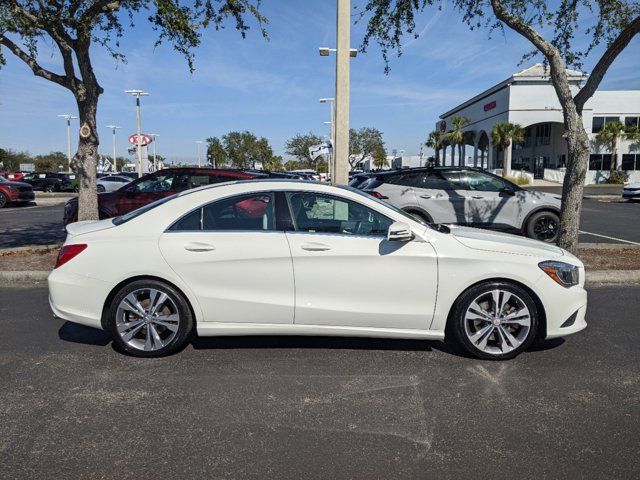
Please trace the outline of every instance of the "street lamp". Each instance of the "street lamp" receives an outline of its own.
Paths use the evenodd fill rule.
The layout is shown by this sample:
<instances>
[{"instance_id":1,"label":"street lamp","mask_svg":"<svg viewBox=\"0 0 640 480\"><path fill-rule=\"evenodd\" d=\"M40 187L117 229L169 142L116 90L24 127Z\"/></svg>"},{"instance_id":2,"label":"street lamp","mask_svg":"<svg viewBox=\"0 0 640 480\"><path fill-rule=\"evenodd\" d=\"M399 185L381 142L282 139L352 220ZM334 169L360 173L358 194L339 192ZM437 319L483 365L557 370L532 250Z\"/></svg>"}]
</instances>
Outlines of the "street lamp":
<instances>
[{"instance_id":1,"label":"street lamp","mask_svg":"<svg viewBox=\"0 0 640 480\"><path fill-rule=\"evenodd\" d=\"M116 152L116 130L121 128L120 126L114 125L107 125L106 127L112 130L112 144L113 154L112 152L113 160L113 172L117 171Z\"/></svg>"},{"instance_id":2,"label":"street lamp","mask_svg":"<svg viewBox=\"0 0 640 480\"><path fill-rule=\"evenodd\" d=\"M334 166L331 183L335 185L347 185L349 168L348 162L349 150L349 97L350 59L357 56L358 50L350 48L350 23L351 13L350 0L337 0L337 23L336 48L319 47L319 55L327 57L332 51L336 52L335 102L334 129L334 140L333 144Z\"/></svg>"},{"instance_id":3,"label":"street lamp","mask_svg":"<svg viewBox=\"0 0 640 480\"><path fill-rule=\"evenodd\" d=\"M198 163L198 167L201 167L201 143L202 145L203 141L195 141L195 142L197 146L197 153Z\"/></svg>"},{"instance_id":4,"label":"street lamp","mask_svg":"<svg viewBox=\"0 0 640 480\"><path fill-rule=\"evenodd\" d=\"M160 136L159 134L155 133L150 133L152 134L148 134L152 137L153 141L153 162L154 172L158 170L157 165L156 146L156 138Z\"/></svg>"},{"instance_id":5,"label":"street lamp","mask_svg":"<svg viewBox=\"0 0 640 480\"><path fill-rule=\"evenodd\" d=\"M328 177L332 180L332 173L335 167L334 162L335 156L334 152L335 144L335 127L334 129L335 121L335 98L331 97L327 98L320 98L319 101L321 103L330 103L330 122L323 122L326 124L330 124L330 131L331 153L328 163Z\"/></svg>"},{"instance_id":6,"label":"street lamp","mask_svg":"<svg viewBox=\"0 0 640 480\"><path fill-rule=\"evenodd\" d=\"M67 122L67 145L68 167L68 171L71 172L71 132L70 123L71 119L76 119L79 117L69 114L61 114L56 116L60 118L64 118Z\"/></svg>"},{"instance_id":7,"label":"street lamp","mask_svg":"<svg viewBox=\"0 0 640 480\"><path fill-rule=\"evenodd\" d=\"M138 163L137 167L138 173L138 177L142 177L142 154L141 147L142 149L141 119L141 115L140 96L149 96L149 93L138 89L133 89L131 90L125 90L125 93L128 93L132 95L136 98L136 104L137 126L137 151Z\"/></svg>"}]
</instances>

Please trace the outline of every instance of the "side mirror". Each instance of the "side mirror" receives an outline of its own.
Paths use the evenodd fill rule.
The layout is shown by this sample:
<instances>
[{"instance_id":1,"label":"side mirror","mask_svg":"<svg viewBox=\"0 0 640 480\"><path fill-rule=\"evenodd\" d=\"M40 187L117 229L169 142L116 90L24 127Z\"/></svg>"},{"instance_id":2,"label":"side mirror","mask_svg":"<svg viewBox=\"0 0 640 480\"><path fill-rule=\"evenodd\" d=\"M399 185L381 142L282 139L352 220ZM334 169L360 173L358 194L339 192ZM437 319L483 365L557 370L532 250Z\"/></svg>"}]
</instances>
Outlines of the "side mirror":
<instances>
[{"instance_id":1,"label":"side mirror","mask_svg":"<svg viewBox=\"0 0 640 480\"><path fill-rule=\"evenodd\" d=\"M389 228L387 234L387 241L399 241L403 242L410 241L414 238L414 236L410 229L409 225L403 222L394 222Z\"/></svg>"},{"instance_id":2,"label":"side mirror","mask_svg":"<svg viewBox=\"0 0 640 480\"><path fill-rule=\"evenodd\" d=\"M509 185L505 185L501 190L501 192L511 196L515 195L515 191L513 187Z\"/></svg>"}]
</instances>

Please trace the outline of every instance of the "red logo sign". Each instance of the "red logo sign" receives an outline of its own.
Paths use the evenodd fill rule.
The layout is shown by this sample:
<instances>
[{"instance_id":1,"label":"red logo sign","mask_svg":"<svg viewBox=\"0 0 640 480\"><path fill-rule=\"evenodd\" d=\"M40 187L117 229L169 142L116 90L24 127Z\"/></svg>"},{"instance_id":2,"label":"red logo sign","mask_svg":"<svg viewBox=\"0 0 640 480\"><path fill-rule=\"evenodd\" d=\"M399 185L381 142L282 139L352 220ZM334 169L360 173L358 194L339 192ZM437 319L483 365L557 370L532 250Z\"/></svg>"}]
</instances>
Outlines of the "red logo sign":
<instances>
[{"instance_id":1,"label":"red logo sign","mask_svg":"<svg viewBox=\"0 0 640 480\"><path fill-rule=\"evenodd\" d=\"M441 133L445 133L446 132L446 128L447 126L446 121L442 120L439 124L439 130Z\"/></svg>"},{"instance_id":2,"label":"red logo sign","mask_svg":"<svg viewBox=\"0 0 640 480\"><path fill-rule=\"evenodd\" d=\"M485 112L491 110L495 108L497 104L495 100L491 102L484 105L484 110Z\"/></svg>"},{"instance_id":3,"label":"red logo sign","mask_svg":"<svg viewBox=\"0 0 640 480\"><path fill-rule=\"evenodd\" d=\"M151 136L146 134L141 134L140 137L140 142L141 146L145 146L151 143L153 140ZM137 145L138 143L138 134L134 134L129 137L129 142L132 144Z\"/></svg>"}]
</instances>

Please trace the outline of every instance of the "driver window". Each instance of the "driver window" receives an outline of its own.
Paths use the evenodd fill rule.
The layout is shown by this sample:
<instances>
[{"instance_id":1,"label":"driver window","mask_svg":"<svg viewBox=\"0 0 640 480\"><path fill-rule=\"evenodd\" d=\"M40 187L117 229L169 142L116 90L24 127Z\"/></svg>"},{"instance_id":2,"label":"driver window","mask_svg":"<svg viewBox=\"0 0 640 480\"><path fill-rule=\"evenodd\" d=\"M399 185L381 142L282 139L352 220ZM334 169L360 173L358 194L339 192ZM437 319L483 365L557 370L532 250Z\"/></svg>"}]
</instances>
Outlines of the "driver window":
<instances>
[{"instance_id":1,"label":"driver window","mask_svg":"<svg viewBox=\"0 0 640 480\"><path fill-rule=\"evenodd\" d=\"M358 203L338 197L312 192L292 192L287 194L288 202L291 209L295 231L303 231L311 233L335 233L347 235L375 236L386 235L388 228L394 222L385 216Z\"/></svg>"},{"instance_id":2,"label":"driver window","mask_svg":"<svg viewBox=\"0 0 640 480\"><path fill-rule=\"evenodd\" d=\"M163 174L161 175L155 175L142 180L132 185L129 191L141 193L164 192L173 190L173 183L175 176L170 174Z\"/></svg>"},{"instance_id":3,"label":"driver window","mask_svg":"<svg viewBox=\"0 0 640 480\"><path fill-rule=\"evenodd\" d=\"M479 172L469 171L461 173L461 183L466 185L469 190L482 191L492 191L497 192L504 188L504 183L498 178Z\"/></svg>"}]
</instances>

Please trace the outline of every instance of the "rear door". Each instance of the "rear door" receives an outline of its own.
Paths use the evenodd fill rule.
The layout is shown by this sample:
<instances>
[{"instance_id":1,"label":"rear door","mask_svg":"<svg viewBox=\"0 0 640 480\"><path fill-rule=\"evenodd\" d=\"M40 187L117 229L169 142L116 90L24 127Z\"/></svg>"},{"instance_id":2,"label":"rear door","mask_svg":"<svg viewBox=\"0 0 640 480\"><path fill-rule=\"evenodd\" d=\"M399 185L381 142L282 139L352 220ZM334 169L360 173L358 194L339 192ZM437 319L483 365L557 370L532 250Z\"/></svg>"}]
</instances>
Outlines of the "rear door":
<instances>
[{"instance_id":1,"label":"rear door","mask_svg":"<svg viewBox=\"0 0 640 480\"><path fill-rule=\"evenodd\" d=\"M284 231L275 229L274 196L270 191L236 196L220 200L196 209L176 222L161 236L159 244L162 254L170 266L190 287L197 297L204 313L204 322L292 324L294 315L294 288L293 269L289 247Z\"/></svg>"},{"instance_id":2,"label":"rear door","mask_svg":"<svg viewBox=\"0 0 640 480\"><path fill-rule=\"evenodd\" d=\"M462 224L466 223L465 206L465 196L463 191L458 184L458 172L450 172L449 178L445 178L440 170L426 170L415 174L415 179L414 188L418 205L432 217L434 223L451 223Z\"/></svg>"}]
</instances>

